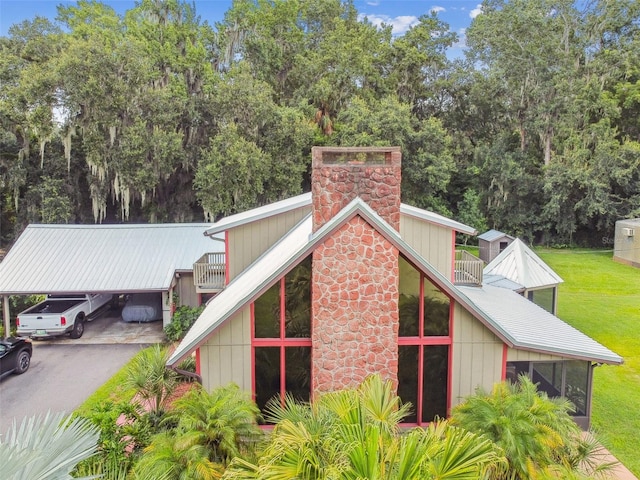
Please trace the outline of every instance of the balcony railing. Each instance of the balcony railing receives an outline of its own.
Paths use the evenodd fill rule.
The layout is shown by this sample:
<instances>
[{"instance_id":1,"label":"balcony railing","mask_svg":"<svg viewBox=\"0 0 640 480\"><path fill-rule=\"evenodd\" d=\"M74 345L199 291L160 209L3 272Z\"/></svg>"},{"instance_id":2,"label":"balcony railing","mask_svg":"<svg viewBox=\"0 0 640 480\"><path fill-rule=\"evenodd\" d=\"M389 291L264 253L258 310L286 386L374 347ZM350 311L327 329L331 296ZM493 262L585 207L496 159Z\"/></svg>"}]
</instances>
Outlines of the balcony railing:
<instances>
[{"instance_id":1,"label":"balcony railing","mask_svg":"<svg viewBox=\"0 0 640 480\"><path fill-rule=\"evenodd\" d=\"M194 283L198 292L216 292L222 290L225 285L225 254L219 253L205 253L193 266Z\"/></svg>"},{"instance_id":2,"label":"balcony railing","mask_svg":"<svg viewBox=\"0 0 640 480\"><path fill-rule=\"evenodd\" d=\"M462 250L455 250L454 277L454 283L458 285L470 285L479 286L482 284L484 263L483 261L466 251Z\"/></svg>"}]
</instances>

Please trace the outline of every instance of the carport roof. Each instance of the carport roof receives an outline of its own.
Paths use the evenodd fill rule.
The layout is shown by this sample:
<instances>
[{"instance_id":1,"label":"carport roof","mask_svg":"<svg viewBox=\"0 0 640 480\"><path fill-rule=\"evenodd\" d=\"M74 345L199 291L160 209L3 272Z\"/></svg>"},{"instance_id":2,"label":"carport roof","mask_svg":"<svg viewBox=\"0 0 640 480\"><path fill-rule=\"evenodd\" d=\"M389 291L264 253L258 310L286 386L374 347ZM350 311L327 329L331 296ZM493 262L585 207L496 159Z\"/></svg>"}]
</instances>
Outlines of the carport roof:
<instances>
[{"instance_id":1,"label":"carport roof","mask_svg":"<svg viewBox=\"0 0 640 480\"><path fill-rule=\"evenodd\" d=\"M95 292L123 293L146 291L165 291L169 289L176 271L192 271L194 262L207 252L224 252L224 243L205 236L204 232L210 224L153 224L97 225L28 225L0 264L0 295L52 293L57 294Z\"/></svg>"}]
</instances>

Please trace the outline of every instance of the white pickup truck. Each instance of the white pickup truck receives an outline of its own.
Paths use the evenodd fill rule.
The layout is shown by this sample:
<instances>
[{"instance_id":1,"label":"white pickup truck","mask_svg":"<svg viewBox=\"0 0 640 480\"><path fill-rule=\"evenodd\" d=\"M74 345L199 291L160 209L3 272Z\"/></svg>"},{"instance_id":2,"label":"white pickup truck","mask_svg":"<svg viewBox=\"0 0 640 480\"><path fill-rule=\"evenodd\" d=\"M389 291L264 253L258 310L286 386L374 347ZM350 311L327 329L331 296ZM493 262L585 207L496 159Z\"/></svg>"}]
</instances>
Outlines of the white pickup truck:
<instances>
[{"instance_id":1,"label":"white pickup truck","mask_svg":"<svg viewBox=\"0 0 640 480\"><path fill-rule=\"evenodd\" d=\"M63 335L69 333L71 338L77 339L81 337L84 331L84 323L93 319L98 312L112 301L113 296L109 294L83 294L79 295L48 295L45 301L41 302L20 313L17 318L17 335L34 338L42 338Z\"/></svg>"}]
</instances>

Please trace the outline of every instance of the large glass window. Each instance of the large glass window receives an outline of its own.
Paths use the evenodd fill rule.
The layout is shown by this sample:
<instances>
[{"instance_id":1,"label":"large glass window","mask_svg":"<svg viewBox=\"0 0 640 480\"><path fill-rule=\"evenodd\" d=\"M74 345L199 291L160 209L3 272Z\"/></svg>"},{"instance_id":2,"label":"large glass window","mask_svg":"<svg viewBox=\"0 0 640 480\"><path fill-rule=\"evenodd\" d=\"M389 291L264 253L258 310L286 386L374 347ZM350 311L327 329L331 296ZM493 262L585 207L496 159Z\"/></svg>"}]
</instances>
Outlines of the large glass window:
<instances>
[{"instance_id":1,"label":"large glass window","mask_svg":"<svg viewBox=\"0 0 640 480\"><path fill-rule=\"evenodd\" d=\"M590 362L574 360L552 362L507 362L507 379L514 382L520 374L526 374L537 386L539 391L544 391L550 398L563 397L571 401L575 408L572 415L580 417L588 415L588 400L591 372Z\"/></svg>"},{"instance_id":2,"label":"large glass window","mask_svg":"<svg viewBox=\"0 0 640 480\"><path fill-rule=\"evenodd\" d=\"M308 401L310 397L311 381L311 257L308 257L262 295L253 303L253 317L252 340L254 371L254 391L257 405L262 410L270 399L276 396L284 397L286 393L299 400Z\"/></svg>"},{"instance_id":3,"label":"large glass window","mask_svg":"<svg viewBox=\"0 0 640 480\"><path fill-rule=\"evenodd\" d=\"M410 423L423 424L433 421L437 417L447 417L448 389L451 340L450 333L450 318L451 300L405 259L400 256L399 263L400 278L399 283L399 346L398 393L403 402L411 402L414 412L405 420Z\"/></svg>"},{"instance_id":4,"label":"large glass window","mask_svg":"<svg viewBox=\"0 0 640 480\"><path fill-rule=\"evenodd\" d=\"M527 296L529 300L551 313L555 314L554 310L555 296L555 288L545 288L547 289L533 290L528 292Z\"/></svg>"}]
</instances>

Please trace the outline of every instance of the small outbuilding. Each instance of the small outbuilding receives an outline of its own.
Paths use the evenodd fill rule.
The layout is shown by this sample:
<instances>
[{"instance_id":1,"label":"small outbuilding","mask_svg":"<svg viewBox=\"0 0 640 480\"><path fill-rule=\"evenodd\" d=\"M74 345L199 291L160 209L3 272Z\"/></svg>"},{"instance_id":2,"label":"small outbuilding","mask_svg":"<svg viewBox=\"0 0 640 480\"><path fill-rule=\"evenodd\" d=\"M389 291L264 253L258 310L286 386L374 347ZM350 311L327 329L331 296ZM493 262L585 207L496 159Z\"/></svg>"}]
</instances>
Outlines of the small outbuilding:
<instances>
[{"instance_id":1,"label":"small outbuilding","mask_svg":"<svg viewBox=\"0 0 640 480\"><path fill-rule=\"evenodd\" d=\"M492 229L478 236L479 248L479 256L485 263L489 263L494 259L514 241L515 237L509 235L499 231Z\"/></svg>"},{"instance_id":2,"label":"small outbuilding","mask_svg":"<svg viewBox=\"0 0 640 480\"><path fill-rule=\"evenodd\" d=\"M615 261L640 268L640 218L634 219L617 220L615 228L614 253L613 258Z\"/></svg>"},{"instance_id":3,"label":"small outbuilding","mask_svg":"<svg viewBox=\"0 0 640 480\"><path fill-rule=\"evenodd\" d=\"M510 289L519 293L534 303L555 315L557 311L557 292L559 284L563 282L562 278L525 244L518 237L490 263L483 270L484 284Z\"/></svg>"}]
</instances>

